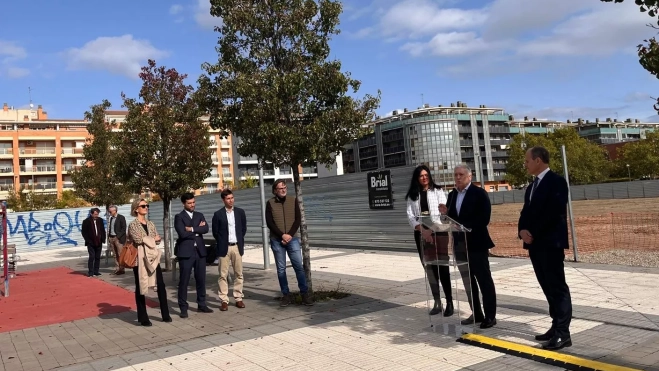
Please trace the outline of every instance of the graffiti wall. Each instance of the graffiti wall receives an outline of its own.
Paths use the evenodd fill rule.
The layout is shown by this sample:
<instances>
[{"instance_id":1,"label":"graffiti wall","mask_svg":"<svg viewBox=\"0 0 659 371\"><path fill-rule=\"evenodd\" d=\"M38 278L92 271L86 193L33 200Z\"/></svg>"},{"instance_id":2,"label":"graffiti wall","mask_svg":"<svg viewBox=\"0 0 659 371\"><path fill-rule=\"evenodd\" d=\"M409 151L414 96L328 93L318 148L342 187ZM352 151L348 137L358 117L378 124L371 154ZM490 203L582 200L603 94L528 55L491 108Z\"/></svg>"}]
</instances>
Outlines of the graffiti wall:
<instances>
[{"instance_id":1,"label":"graffiti wall","mask_svg":"<svg viewBox=\"0 0 659 371\"><path fill-rule=\"evenodd\" d=\"M84 241L81 234L81 227L83 220L89 216L91 207L81 208L11 213L10 211L7 216L7 235L9 244L15 244L18 253L39 251L62 248L79 247L84 250ZM130 205L123 205L118 207L118 212L126 218L128 224L134 219L129 215ZM99 207L104 224L107 229L107 220L109 216L103 207Z\"/></svg>"}]
</instances>

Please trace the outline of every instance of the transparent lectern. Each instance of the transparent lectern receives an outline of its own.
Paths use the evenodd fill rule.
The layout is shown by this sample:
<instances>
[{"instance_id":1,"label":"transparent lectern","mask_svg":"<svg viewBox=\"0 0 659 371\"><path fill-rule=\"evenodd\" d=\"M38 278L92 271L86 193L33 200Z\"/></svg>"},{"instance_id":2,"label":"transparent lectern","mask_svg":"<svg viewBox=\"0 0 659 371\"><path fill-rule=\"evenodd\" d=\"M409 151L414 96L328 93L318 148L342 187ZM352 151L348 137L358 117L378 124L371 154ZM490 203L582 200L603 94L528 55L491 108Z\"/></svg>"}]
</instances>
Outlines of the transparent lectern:
<instances>
[{"instance_id":1,"label":"transparent lectern","mask_svg":"<svg viewBox=\"0 0 659 371\"><path fill-rule=\"evenodd\" d=\"M455 334L457 338L466 333L474 332L475 323L463 325L462 321L467 319L471 314L464 316L460 310L460 304L466 304L473 303L473 297L471 286L466 235L472 231L445 215L431 215L423 213L418 219L419 223L427 230L421 234L421 244L423 256L422 261L425 268L426 280L427 306L431 328L436 331L437 327L441 327L445 335ZM454 314L450 317L444 317L443 312L435 315L430 315L430 311L433 307L435 300L429 289L429 283L434 281L434 277L430 276L434 268L439 271L440 267L448 267L450 273L457 273L452 275ZM444 291L440 290L440 295Z\"/></svg>"}]
</instances>

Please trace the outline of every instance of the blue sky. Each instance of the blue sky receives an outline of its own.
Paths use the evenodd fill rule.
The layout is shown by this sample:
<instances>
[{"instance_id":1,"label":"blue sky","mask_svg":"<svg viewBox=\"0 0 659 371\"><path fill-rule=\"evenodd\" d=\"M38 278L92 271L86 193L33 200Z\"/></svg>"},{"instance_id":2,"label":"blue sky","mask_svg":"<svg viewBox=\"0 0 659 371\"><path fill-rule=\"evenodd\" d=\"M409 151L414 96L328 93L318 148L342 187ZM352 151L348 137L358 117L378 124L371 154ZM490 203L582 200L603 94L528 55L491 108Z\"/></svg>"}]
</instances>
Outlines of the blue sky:
<instances>
[{"instance_id":1,"label":"blue sky","mask_svg":"<svg viewBox=\"0 0 659 371\"><path fill-rule=\"evenodd\" d=\"M381 114L404 108L417 108L424 102L433 105L462 101L474 107L480 104L504 108L510 113L551 119L637 118L644 120L655 114L650 96L658 96L658 82L638 64L635 46L654 32L644 25L651 20L630 1L616 5L595 0L568 0L534 1L531 7L528 0L345 0L340 35L333 40L333 55L343 61L344 68L363 82L360 94L382 92ZM8 1L3 6L3 23L0 29L0 101L21 108L29 103L28 86L32 89L32 102L43 105L51 118L80 118L89 106L107 98L119 109L121 91L135 97L139 88L138 69L149 58L190 75L192 84L199 75L201 62L217 60L214 48L217 37L211 28L217 20L210 17L208 0L115 0L112 6L101 7L93 1L73 0Z\"/></svg>"}]
</instances>

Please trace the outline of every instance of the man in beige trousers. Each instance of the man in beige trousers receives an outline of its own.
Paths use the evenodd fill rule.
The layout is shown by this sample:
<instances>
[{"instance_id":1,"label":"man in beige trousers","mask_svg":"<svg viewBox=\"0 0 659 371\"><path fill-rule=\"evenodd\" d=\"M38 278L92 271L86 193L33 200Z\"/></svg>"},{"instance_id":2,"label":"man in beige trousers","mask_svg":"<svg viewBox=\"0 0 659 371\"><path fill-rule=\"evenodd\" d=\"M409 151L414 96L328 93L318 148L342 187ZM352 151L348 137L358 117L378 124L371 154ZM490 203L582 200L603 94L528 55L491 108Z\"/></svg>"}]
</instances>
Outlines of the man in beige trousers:
<instances>
[{"instance_id":1,"label":"man in beige trousers","mask_svg":"<svg viewBox=\"0 0 659 371\"><path fill-rule=\"evenodd\" d=\"M212 231L216 242L217 256L219 260L219 272L220 276L218 281L219 291L219 297L221 301L220 311L227 311L229 302L228 291L228 283L227 279L229 271L230 263L233 268L235 278L234 282L233 293L236 307L241 308L245 308L243 301L243 280L242 257L244 253L244 238L247 230L245 213L243 209L234 207L234 196L231 190L226 189L221 192L221 197L225 206L214 213L212 221Z\"/></svg>"},{"instance_id":2,"label":"man in beige trousers","mask_svg":"<svg viewBox=\"0 0 659 371\"><path fill-rule=\"evenodd\" d=\"M125 273L124 268L120 265L119 260L120 255L126 240L127 225L125 217L118 213L117 206L113 205L108 208L110 218L108 228L108 249L113 252L115 260L115 269L113 274L120 275Z\"/></svg>"}]
</instances>

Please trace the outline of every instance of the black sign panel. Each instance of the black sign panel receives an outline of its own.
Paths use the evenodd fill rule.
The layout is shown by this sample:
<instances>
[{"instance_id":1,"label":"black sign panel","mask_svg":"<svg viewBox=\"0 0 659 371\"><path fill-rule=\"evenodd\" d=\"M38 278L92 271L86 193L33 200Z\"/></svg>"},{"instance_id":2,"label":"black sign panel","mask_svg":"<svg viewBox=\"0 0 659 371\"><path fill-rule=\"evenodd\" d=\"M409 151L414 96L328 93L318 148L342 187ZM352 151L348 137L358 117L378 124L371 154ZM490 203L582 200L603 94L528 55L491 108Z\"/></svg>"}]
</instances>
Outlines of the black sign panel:
<instances>
[{"instance_id":1,"label":"black sign panel","mask_svg":"<svg viewBox=\"0 0 659 371\"><path fill-rule=\"evenodd\" d=\"M391 182L390 170L385 170L381 171L367 172L369 203L370 209L393 209L393 194Z\"/></svg>"}]
</instances>

